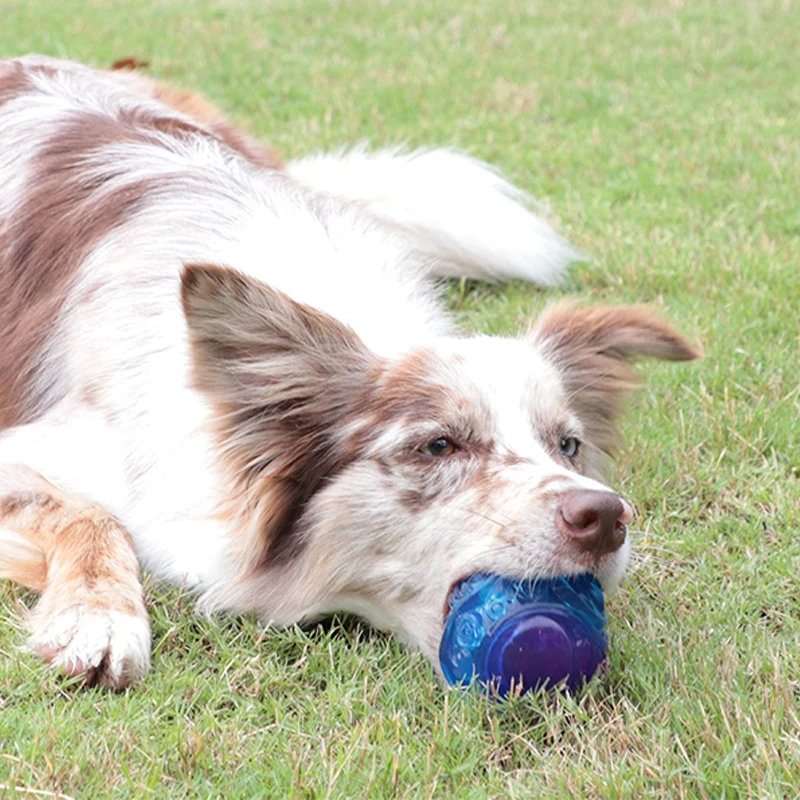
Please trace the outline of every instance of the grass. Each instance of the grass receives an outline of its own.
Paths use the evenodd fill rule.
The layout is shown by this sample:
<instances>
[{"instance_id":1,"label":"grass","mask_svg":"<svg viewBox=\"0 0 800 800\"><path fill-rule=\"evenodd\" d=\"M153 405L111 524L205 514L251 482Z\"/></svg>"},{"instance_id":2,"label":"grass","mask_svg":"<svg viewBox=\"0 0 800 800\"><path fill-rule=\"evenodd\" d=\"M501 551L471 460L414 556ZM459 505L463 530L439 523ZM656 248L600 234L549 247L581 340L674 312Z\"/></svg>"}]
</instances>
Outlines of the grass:
<instances>
[{"instance_id":1,"label":"grass","mask_svg":"<svg viewBox=\"0 0 800 800\"><path fill-rule=\"evenodd\" d=\"M40 51L105 65L127 54L151 60L153 73L203 91L289 156L356 141L454 144L491 160L543 202L560 228L593 260L576 267L563 291L454 284L449 299L469 329L512 332L548 300L566 294L594 302L648 301L703 344L707 358L697 365L643 367L648 380L626 426L629 445L615 471L615 482L639 509L638 555L631 578L609 604L612 645L609 675L575 699L526 698L502 708L439 688L424 660L348 619L310 630L262 631L249 619L197 620L189 599L173 590L149 585L155 644L153 673L143 685L118 697L71 686L16 649L24 637L17 617L30 598L7 584L0 595L0 797L390 797L793 798L800 787L800 536L800 326L799 82L800 10L794 0L643 0L639 2L482 0L297 0L136 0L5 0L0 53Z\"/></svg>"}]
</instances>

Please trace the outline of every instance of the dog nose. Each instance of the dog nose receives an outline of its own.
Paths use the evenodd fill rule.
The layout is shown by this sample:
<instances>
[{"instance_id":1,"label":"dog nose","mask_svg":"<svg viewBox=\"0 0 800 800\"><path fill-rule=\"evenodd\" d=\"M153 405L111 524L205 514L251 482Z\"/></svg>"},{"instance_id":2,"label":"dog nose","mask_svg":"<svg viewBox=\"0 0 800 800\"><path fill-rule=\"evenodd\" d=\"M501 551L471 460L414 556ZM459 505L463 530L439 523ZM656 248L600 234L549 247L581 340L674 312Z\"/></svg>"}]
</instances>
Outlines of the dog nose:
<instances>
[{"instance_id":1,"label":"dog nose","mask_svg":"<svg viewBox=\"0 0 800 800\"><path fill-rule=\"evenodd\" d=\"M564 498L557 514L557 521L560 532L583 551L600 556L618 550L626 540L626 524L631 520L633 513L629 505L618 495L609 491L579 489L571 492Z\"/></svg>"}]
</instances>

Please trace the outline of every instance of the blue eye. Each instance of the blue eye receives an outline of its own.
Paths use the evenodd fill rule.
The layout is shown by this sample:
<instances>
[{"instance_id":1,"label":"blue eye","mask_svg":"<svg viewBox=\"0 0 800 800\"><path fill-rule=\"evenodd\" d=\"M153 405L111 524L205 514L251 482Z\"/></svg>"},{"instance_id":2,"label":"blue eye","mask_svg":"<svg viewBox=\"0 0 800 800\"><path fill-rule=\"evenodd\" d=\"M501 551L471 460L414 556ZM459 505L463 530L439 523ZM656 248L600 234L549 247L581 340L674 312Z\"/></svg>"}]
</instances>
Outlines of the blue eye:
<instances>
[{"instance_id":1,"label":"blue eye","mask_svg":"<svg viewBox=\"0 0 800 800\"><path fill-rule=\"evenodd\" d=\"M576 457L580 448L581 442L575 437L563 437L559 443L559 449L561 454L571 459Z\"/></svg>"},{"instance_id":2,"label":"blue eye","mask_svg":"<svg viewBox=\"0 0 800 800\"><path fill-rule=\"evenodd\" d=\"M433 457L445 457L454 453L457 449L454 443L449 439L445 437L439 437L427 443L419 449L421 453Z\"/></svg>"}]
</instances>

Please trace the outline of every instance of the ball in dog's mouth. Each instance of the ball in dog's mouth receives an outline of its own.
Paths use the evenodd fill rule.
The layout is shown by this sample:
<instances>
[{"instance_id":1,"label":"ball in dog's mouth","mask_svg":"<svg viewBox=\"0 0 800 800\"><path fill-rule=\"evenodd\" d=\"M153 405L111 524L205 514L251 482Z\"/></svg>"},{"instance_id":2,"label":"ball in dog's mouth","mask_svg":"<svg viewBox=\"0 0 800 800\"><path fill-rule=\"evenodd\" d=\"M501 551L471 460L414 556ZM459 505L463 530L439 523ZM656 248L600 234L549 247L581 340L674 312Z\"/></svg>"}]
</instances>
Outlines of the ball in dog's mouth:
<instances>
[{"instance_id":1,"label":"ball in dog's mouth","mask_svg":"<svg viewBox=\"0 0 800 800\"><path fill-rule=\"evenodd\" d=\"M479 573L457 583L449 597L449 608L439 652L441 668L449 684L465 686L478 683L493 695L501 698L543 688L575 691L589 681L602 667L606 658L608 644L603 592L595 578L589 574L536 580L517 580L495 575Z\"/></svg>"}]
</instances>

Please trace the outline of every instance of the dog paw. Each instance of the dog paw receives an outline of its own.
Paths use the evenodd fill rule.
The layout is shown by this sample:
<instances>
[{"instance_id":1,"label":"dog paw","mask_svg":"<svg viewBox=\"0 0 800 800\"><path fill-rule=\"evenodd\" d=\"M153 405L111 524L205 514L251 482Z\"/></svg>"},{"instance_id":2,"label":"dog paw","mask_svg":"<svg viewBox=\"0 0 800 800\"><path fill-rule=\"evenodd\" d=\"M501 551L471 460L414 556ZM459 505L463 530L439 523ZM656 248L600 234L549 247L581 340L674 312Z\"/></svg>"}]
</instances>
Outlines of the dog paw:
<instances>
[{"instance_id":1,"label":"dog paw","mask_svg":"<svg viewBox=\"0 0 800 800\"><path fill-rule=\"evenodd\" d=\"M122 690L130 684L143 678L149 670L151 638L147 616L134 616L114 610L100 609L85 605L75 605L44 618L32 620L32 633L27 646L53 666L72 678L81 676L87 685L98 685L116 691Z\"/></svg>"}]
</instances>

